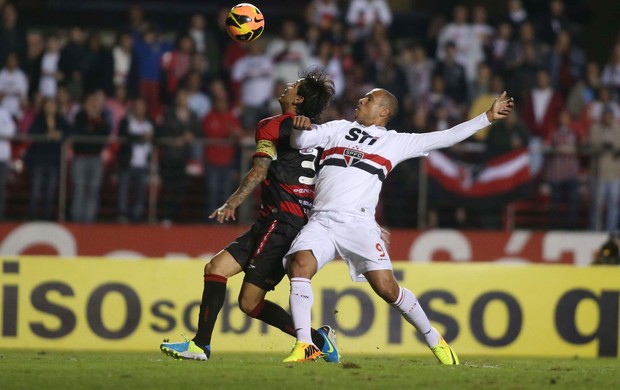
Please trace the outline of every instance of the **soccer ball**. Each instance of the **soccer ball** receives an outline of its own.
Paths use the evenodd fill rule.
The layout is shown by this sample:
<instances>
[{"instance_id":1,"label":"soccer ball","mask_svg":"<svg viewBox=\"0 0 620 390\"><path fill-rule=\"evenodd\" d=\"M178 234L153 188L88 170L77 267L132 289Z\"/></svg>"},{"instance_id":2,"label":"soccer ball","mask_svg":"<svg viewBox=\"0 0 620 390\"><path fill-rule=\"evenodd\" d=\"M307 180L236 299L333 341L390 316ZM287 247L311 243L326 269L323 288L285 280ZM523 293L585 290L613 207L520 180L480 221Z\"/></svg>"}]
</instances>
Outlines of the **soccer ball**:
<instances>
[{"instance_id":1,"label":"soccer ball","mask_svg":"<svg viewBox=\"0 0 620 390\"><path fill-rule=\"evenodd\" d=\"M264 16L257 7L249 3L241 3L231 8L225 22L227 31L232 39L239 42L250 42L260 37L264 29Z\"/></svg>"}]
</instances>

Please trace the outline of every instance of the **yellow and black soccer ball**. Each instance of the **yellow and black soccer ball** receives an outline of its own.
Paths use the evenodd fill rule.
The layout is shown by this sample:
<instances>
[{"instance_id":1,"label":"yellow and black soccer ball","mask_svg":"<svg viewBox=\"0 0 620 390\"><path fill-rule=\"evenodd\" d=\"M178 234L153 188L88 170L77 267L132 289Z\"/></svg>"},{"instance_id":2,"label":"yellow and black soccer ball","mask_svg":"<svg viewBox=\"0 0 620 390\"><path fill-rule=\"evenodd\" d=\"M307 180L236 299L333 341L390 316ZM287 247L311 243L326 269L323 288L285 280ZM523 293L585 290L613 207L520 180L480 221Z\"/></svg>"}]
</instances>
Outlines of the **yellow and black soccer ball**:
<instances>
[{"instance_id":1,"label":"yellow and black soccer ball","mask_svg":"<svg viewBox=\"0 0 620 390\"><path fill-rule=\"evenodd\" d=\"M256 40L263 32L265 23L263 15L257 7L249 3L241 3L232 7L226 19L226 28L229 35L233 40L244 43Z\"/></svg>"}]
</instances>

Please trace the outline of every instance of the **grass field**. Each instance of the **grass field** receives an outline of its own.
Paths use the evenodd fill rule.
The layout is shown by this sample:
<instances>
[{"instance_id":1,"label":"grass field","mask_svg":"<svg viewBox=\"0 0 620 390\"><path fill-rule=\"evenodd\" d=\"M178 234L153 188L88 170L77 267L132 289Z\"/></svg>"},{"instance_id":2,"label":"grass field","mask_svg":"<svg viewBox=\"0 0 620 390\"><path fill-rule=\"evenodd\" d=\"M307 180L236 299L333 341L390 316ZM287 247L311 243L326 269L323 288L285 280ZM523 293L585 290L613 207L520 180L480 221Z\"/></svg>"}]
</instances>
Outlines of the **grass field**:
<instances>
[{"instance_id":1,"label":"grass field","mask_svg":"<svg viewBox=\"0 0 620 390\"><path fill-rule=\"evenodd\" d=\"M316 363L294 364L281 363L282 356L275 354L256 354L222 353L215 356L208 362L178 361L158 353L66 352L0 350L0 390L23 389L142 389L271 389L345 389L349 390L372 389L442 389L615 389L620 388L620 362L616 359L589 359L480 357L462 358L460 366L439 366L432 356L390 356L354 355L343 358L342 364L328 364L322 361Z\"/></svg>"}]
</instances>

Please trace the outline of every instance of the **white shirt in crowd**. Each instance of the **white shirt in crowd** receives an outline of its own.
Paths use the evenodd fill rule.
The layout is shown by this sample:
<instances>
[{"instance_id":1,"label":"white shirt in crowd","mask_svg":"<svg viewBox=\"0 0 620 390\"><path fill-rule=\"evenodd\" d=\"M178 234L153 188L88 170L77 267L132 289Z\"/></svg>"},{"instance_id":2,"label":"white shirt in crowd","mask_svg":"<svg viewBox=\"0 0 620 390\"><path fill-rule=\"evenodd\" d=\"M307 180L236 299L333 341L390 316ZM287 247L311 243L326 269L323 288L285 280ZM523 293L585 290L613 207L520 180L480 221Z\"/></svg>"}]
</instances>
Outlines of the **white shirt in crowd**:
<instances>
[{"instance_id":1,"label":"white shirt in crowd","mask_svg":"<svg viewBox=\"0 0 620 390\"><path fill-rule=\"evenodd\" d=\"M243 57L236 61L232 69L231 76L234 81L241 83L241 94L244 105L252 107L258 107L264 104L271 98L273 91L274 79L273 75L274 71L274 66L270 55L249 55ZM295 80L299 77L297 73L296 77L286 80Z\"/></svg>"},{"instance_id":2,"label":"white shirt in crowd","mask_svg":"<svg viewBox=\"0 0 620 390\"><path fill-rule=\"evenodd\" d=\"M113 81L114 85L126 85L126 81L129 74L132 58L132 53L124 50L119 46L115 46L112 51L114 64L114 68Z\"/></svg>"},{"instance_id":3,"label":"white shirt in crowd","mask_svg":"<svg viewBox=\"0 0 620 390\"><path fill-rule=\"evenodd\" d=\"M152 147L150 142L144 142L140 143L132 143L132 153L130 162L130 166L134 168L148 168L149 155ZM138 121L133 115L130 115L128 122L128 134L136 136L142 136L148 134L153 134L153 126L151 122L147 120Z\"/></svg>"},{"instance_id":4,"label":"white shirt in crowd","mask_svg":"<svg viewBox=\"0 0 620 390\"><path fill-rule=\"evenodd\" d=\"M10 113L4 108L0 107L0 162L6 162L10 161L11 157L11 144L9 140L12 137L16 134L17 127Z\"/></svg>"},{"instance_id":5,"label":"white shirt in crowd","mask_svg":"<svg viewBox=\"0 0 620 390\"><path fill-rule=\"evenodd\" d=\"M288 81L299 79L301 73L307 69L307 65L310 57L310 51L306 42L300 39L289 42L279 38L276 38L267 45L266 54L273 60L273 80L279 79Z\"/></svg>"},{"instance_id":6,"label":"white shirt in crowd","mask_svg":"<svg viewBox=\"0 0 620 390\"><path fill-rule=\"evenodd\" d=\"M446 130L428 133L401 133L378 126L366 127L358 123L345 120L338 120L319 125L313 125L312 130L293 130L290 141L292 147L300 149L323 147L324 151L321 158L321 170L316 182L315 197L312 213L319 211L334 211L363 216L373 216L377 205L383 181L396 165L407 159L429 155L430 151L451 146L471 136L478 130L490 125L485 112L475 118Z\"/></svg>"},{"instance_id":7,"label":"white shirt in crowd","mask_svg":"<svg viewBox=\"0 0 620 390\"><path fill-rule=\"evenodd\" d=\"M360 22L363 23L363 27L368 30L370 30L377 20L387 27L391 24L393 16L390 8L386 0L352 0L347 11L346 19L350 25L359 26Z\"/></svg>"},{"instance_id":8,"label":"white shirt in crowd","mask_svg":"<svg viewBox=\"0 0 620 390\"><path fill-rule=\"evenodd\" d=\"M536 88L532 90L532 101L533 111L535 122L539 124L544 121L544 117L547 111L548 106L551 100L553 93L551 88L542 89Z\"/></svg>"},{"instance_id":9,"label":"white shirt in crowd","mask_svg":"<svg viewBox=\"0 0 620 390\"><path fill-rule=\"evenodd\" d=\"M60 56L60 52L47 52L42 56L41 65L41 75L39 83L39 90L43 96L50 97L55 97L57 94L57 86L58 84L56 76L58 69L58 63Z\"/></svg>"},{"instance_id":10,"label":"white shirt in crowd","mask_svg":"<svg viewBox=\"0 0 620 390\"><path fill-rule=\"evenodd\" d=\"M0 104L4 108L13 116L17 118L21 118L22 114L21 108L22 104L26 102L28 89L28 81L25 73L21 69L17 69L10 71L5 68L0 71L0 95L4 95Z\"/></svg>"}]
</instances>

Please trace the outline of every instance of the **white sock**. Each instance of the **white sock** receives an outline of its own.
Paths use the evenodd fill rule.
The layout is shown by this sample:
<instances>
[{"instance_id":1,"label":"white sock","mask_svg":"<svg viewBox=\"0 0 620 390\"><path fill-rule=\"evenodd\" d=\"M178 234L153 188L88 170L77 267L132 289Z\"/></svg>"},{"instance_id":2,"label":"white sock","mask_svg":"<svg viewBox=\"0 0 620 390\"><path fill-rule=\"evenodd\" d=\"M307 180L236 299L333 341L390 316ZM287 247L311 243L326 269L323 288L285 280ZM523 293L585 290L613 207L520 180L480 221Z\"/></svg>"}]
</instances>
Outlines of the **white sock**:
<instances>
[{"instance_id":1,"label":"white sock","mask_svg":"<svg viewBox=\"0 0 620 390\"><path fill-rule=\"evenodd\" d=\"M432 348L436 346L439 342L440 336L438 332L432 327L424 311L419 304L417 299L413 293L407 289L400 287L399 295L396 301L391 305L398 309L406 320L415 327L417 331L421 333L424 337L428 346Z\"/></svg>"},{"instance_id":2,"label":"white sock","mask_svg":"<svg viewBox=\"0 0 620 390\"><path fill-rule=\"evenodd\" d=\"M311 333L311 311L314 299L310 279L296 277L291 278L290 305L291 312L297 335L297 340L306 343L313 344Z\"/></svg>"}]
</instances>

